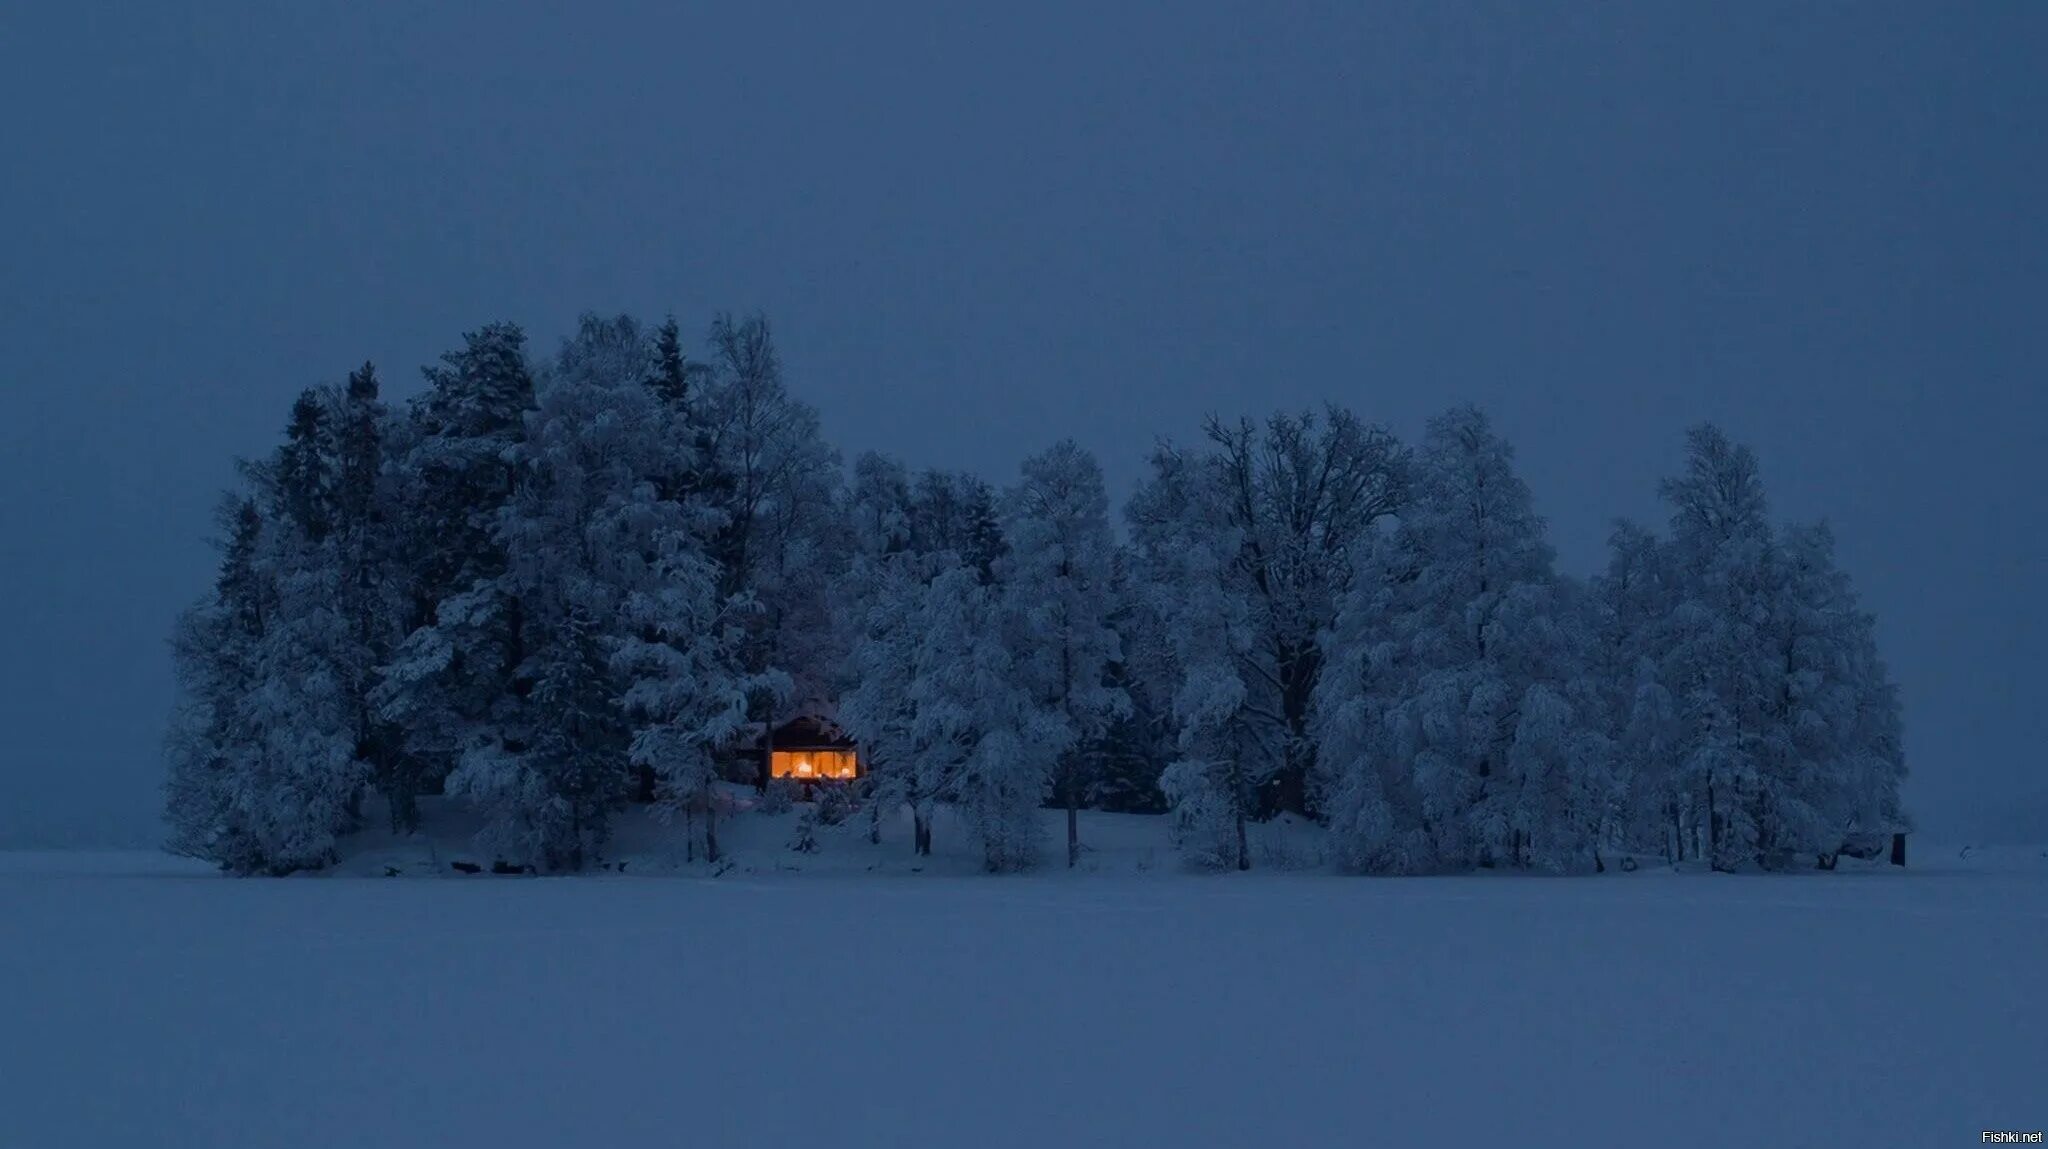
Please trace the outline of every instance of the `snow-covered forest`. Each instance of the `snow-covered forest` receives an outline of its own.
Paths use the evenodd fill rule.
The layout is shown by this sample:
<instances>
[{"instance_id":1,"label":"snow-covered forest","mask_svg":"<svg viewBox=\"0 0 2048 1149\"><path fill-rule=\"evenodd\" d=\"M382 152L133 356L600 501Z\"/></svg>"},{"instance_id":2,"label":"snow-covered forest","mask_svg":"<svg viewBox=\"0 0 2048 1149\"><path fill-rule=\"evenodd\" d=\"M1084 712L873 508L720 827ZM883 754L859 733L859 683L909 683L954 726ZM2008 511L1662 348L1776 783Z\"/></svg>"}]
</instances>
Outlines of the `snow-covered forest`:
<instances>
[{"instance_id":1,"label":"snow-covered forest","mask_svg":"<svg viewBox=\"0 0 2048 1149\"><path fill-rule=\"evenodd\" d=\"M1473 407L1445 411L1411 444L1346 408L1210 420L1199 442L1161 445L1115 526L1099 463L1070 441L1049 445L1007 476L917 470L882 454L843 460L810 407L787 390L768 323L720 316L702 340L626 318L587 317L553 355L535 354L519 327L496 323L465 336L403 409L386 402L372 366L301 394L271 455L244 463L218 514L219 576L172 636L182 695L166 737L171 848L245 875L324 868L371 818L416 830L423 795L467 803L483 825L477 845L508 864L571 872L601 861L619 811L651 802L713 860L734 785L757 778L761 732L795 717L824 717L859 742L865 776L832 799L866 812L875 833L906 809L915 828L902 848L927 853L940 806L994 871L1075 861L1081 808L1164 813L1189 866L1248 869L1247 825L1289 814L1319 823L1346 869L1407 874L1497 867L1587 873L1644 853L1731 870L1828 867L1847 841L1905 828L1900 702L1826 525L1773 522L1755 456L1710 425L1687 432L1685 467L1661 485L1666 524L1617 523L1605 569L1585 579L1559 572L1511 448ZM1045 805L1068 810L1066 842L1040 840Z\"/></svg>"}]
</instances>

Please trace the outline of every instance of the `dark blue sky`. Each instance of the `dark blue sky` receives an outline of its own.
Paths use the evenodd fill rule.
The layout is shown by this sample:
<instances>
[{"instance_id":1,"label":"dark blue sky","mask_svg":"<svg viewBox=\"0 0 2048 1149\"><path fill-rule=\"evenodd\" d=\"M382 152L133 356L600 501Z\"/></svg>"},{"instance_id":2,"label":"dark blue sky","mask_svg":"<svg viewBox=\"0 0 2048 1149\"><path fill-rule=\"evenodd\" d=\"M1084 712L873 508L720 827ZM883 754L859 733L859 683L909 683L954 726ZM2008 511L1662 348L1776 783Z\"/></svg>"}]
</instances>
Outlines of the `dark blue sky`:
<instances>
[{"instance_id":1,"label":"dark blue sky","mask_svg":"<svg viewBox=\"0 0 2048 1149\"><path fill-rule=\"evenodd\" d=\"M208 512L235 456L268 449L297 390L373 357L405 394L422 364L485 320L520 320L547 349L582 310L627 310L702 324L716 308L763 309L778 323L794 388L818 405L837 444L1007 478L1021 456L1064 434L1080 438L1126 491L1155 436L1190 434L1200 417L1338 400L1412 435L1430 412L1468 398L1489 407L1515 443L1568 570L1591 572L1613 515L1661 518L1653 485L1677 465L1683 427L1713 418L1758 449L1780 515L1832 518L1907 696L1913 806L1937 836L2046 835L2047 490L2036 457L2048 442L2047 7L2039 4L1113 5L241 5L225 3L0 7L0 718L0 843L153 840L170 620L209 580Z\"/></svg>"}]
</instances>

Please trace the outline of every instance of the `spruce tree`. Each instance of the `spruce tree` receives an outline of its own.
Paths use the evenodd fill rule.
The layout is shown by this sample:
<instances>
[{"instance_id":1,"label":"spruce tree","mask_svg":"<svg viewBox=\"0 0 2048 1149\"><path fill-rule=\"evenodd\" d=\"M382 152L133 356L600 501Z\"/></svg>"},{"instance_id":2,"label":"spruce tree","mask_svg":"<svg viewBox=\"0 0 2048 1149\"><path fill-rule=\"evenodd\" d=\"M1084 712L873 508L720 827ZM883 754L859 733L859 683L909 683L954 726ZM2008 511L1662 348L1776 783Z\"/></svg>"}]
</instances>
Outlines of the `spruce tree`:
<instances>
[{"instance_id":1,"label":"spruce tree","mask_svg":"<svg viewBox=\"0 0 2048 1149\"><path fill-rule=\"evenodd\" d=\"M430 389L413 403L405 448L395 461L401 529L396 540L406 578L406 636L381 671L374 697L379 718L398 730L400 762L385 775L393 821L400 830L418 827L417 795L432 791L467 756L494 758L506 752L506 711L516 700L514 679L527 647L523 603L505 593L506 553L496 529L517 486L515 449L524 440L525 414L534 404L534 382L525 357L525 335L516 325L498 323L465 335L464 346L424 372Z\"/></svg>"}]
</instances>

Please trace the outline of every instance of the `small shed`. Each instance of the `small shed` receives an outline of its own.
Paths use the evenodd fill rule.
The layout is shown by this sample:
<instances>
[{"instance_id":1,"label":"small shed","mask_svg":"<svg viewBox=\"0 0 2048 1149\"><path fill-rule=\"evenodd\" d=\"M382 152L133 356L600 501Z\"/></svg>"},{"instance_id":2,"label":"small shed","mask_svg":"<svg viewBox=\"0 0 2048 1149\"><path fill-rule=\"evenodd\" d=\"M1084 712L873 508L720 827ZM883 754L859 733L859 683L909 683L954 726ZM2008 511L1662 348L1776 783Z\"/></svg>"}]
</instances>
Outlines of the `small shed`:
<instances>
[{"instance_id":1,"label":"small shed","mask_svg":"<svg viewBox=\"0 0 2048 1149\"><path fill-rule=\"evenodd\" d=\"M771 729L761 743L762 785L773 779L787 778L804 783L853 781L862 775L862 765L854 741L835 725L822 718L806 716L794 719Z\"/></svg>"},{"instance_id":2,"label":"small shed","mask_svg":"<svg viewBox=\"0 0 2048 1149\"><path fill-rule=\"evenodd\" d=\"M1868 832L1849 835L1839 850L1837 855L1867 860L1874 860L1888 854L1891 865L1906 866L1906 832ZM1831 858L1824 861L1824 868L1833 868L1833 862Z\"/></svg>"}]
</instances>

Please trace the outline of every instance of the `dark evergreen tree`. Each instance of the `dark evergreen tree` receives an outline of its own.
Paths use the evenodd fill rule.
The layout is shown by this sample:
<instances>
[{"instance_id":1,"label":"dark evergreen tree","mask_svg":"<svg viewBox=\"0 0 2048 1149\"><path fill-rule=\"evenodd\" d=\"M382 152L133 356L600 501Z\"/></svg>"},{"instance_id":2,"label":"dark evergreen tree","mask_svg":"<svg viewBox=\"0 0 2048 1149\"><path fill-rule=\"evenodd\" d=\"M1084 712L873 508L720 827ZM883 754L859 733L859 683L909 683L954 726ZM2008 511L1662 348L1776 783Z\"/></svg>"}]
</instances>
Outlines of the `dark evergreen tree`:
<instances>
[{"instance_id":1,"label":"dark evergreen tree","mask_svg":"<svg viewBox=\"0 0 2048 1149\"><path fill-rule=\"evenodd\" d=\"M1176 756L1173 716L1174 665L1162 621L1132 574L1133 554L1126 548L1116 550L1112 568L1112 610L1109 621L1120 640L1119 657L1108 665L1108 679L1128 697L1131 709L1111 725L1101 748L1101 771L1090 790L1089 801L1094 807L1117 812L1154 813L1166 810L1165 796L1159 787L1160 776Z\"/></svg>"},{"instance_id":2,"label":"dark evergreen tree","mask_svg":"<svg viewBox=\"0 0 2048 1149\"><path fill-rule=\"evenodd\" d=\"M1131 710L1115 719L1092 751L1096 765L1090 776L1086 802L1094 808L1121 813L1163 813L1167 806L1159 784L1160 775L1172 757L1173 741L1169 715L1148 698L1127 661L1112 662L1107 679L1110 687L1122 690L1131 700Z\"/></svg>"},{"instance_id":3,"label":"dark evergreen tree","mask_svg":"<svg viewBox=\"0 0 2048 1149\"><path fill-rule=\"evenodd\" d=\"M525 335L518 326L498 322L465 336L465 346L424 372L430 389L413 404L406 452L396 462L404 527L397 541L408 578L408 635L385 668L376 695L380 717L402 730L401 758L385 777L394 824L403 830L418 826L416 796L435 790L463 755L505 752L505 720L523 688L515 674L527 654L523 606L501 586L507 559L495 528L516 488L515 448L523 439L525 414L534 404L534 382L525 357Z\"/></svg>"},{"instance_id":4,"label":"dark evergreen tree","mask_svg":"<svg viewBox=\"0 0 2048 1149\"><path fill-rule=\"evenodd\" d=\"M234 811L239 780L236 769L242 735L237 726L237 700L250 694L255 686L255 650L267 611L257 565L262 523L255 501L245 495L225 499L219 512L221 563L210 595L181 616L172 638L173 663L179 686L179 700L166 737L167 778L165 815L170 831L167 847L173 853L205 860L231 872L260 872L263 866L248 835L238 827Z\"/></svg>"},{"instance_id":5,"label":"dark evergreen tree","mask_svg":"<svg viewBox=\"0 0 2048 1149\"><path fill-rule=\"evenodd\" d=\"M318 389L304 390L294 403L284 445L278 452L273 477L285 512L312 544L323 542L331 524L330 508L334 479L333 439L328 407Z\"/></svg>"},{"instance_id":6,"label":"dark evergreen tree","mask_svg":"<svg viewBox=\"0 0 2048 1149\"><path fill-rule=\"evenodd\" d=\"M391 416L382 399L374 365L367 362L350 374L340 394L333 399L335 474L330 509L342 612L352 641L342 673L353 719L352 733L358 758L369 765L373 787L387 796L403 790L393 774L403 762L401 732L378 718L371 696L378 683L377 669L386 664L404 635L406 604L400 594L391 486L383 479Z\"/></svg>"},{"instance_id":7,"label":"dark evergreen tree","mask_svg":"<svg viewBox=\"0 0 2048 1149\"><path fill-rule=\"evenodd\" d=\"M909 495L909 549L928 556L950 551L959 557L962 564L977 570L985 583L992 580L995 564L1006 552L996 492L986 481L970 473L927 470L918 477Z\"/></svg>"}]
</instances>

